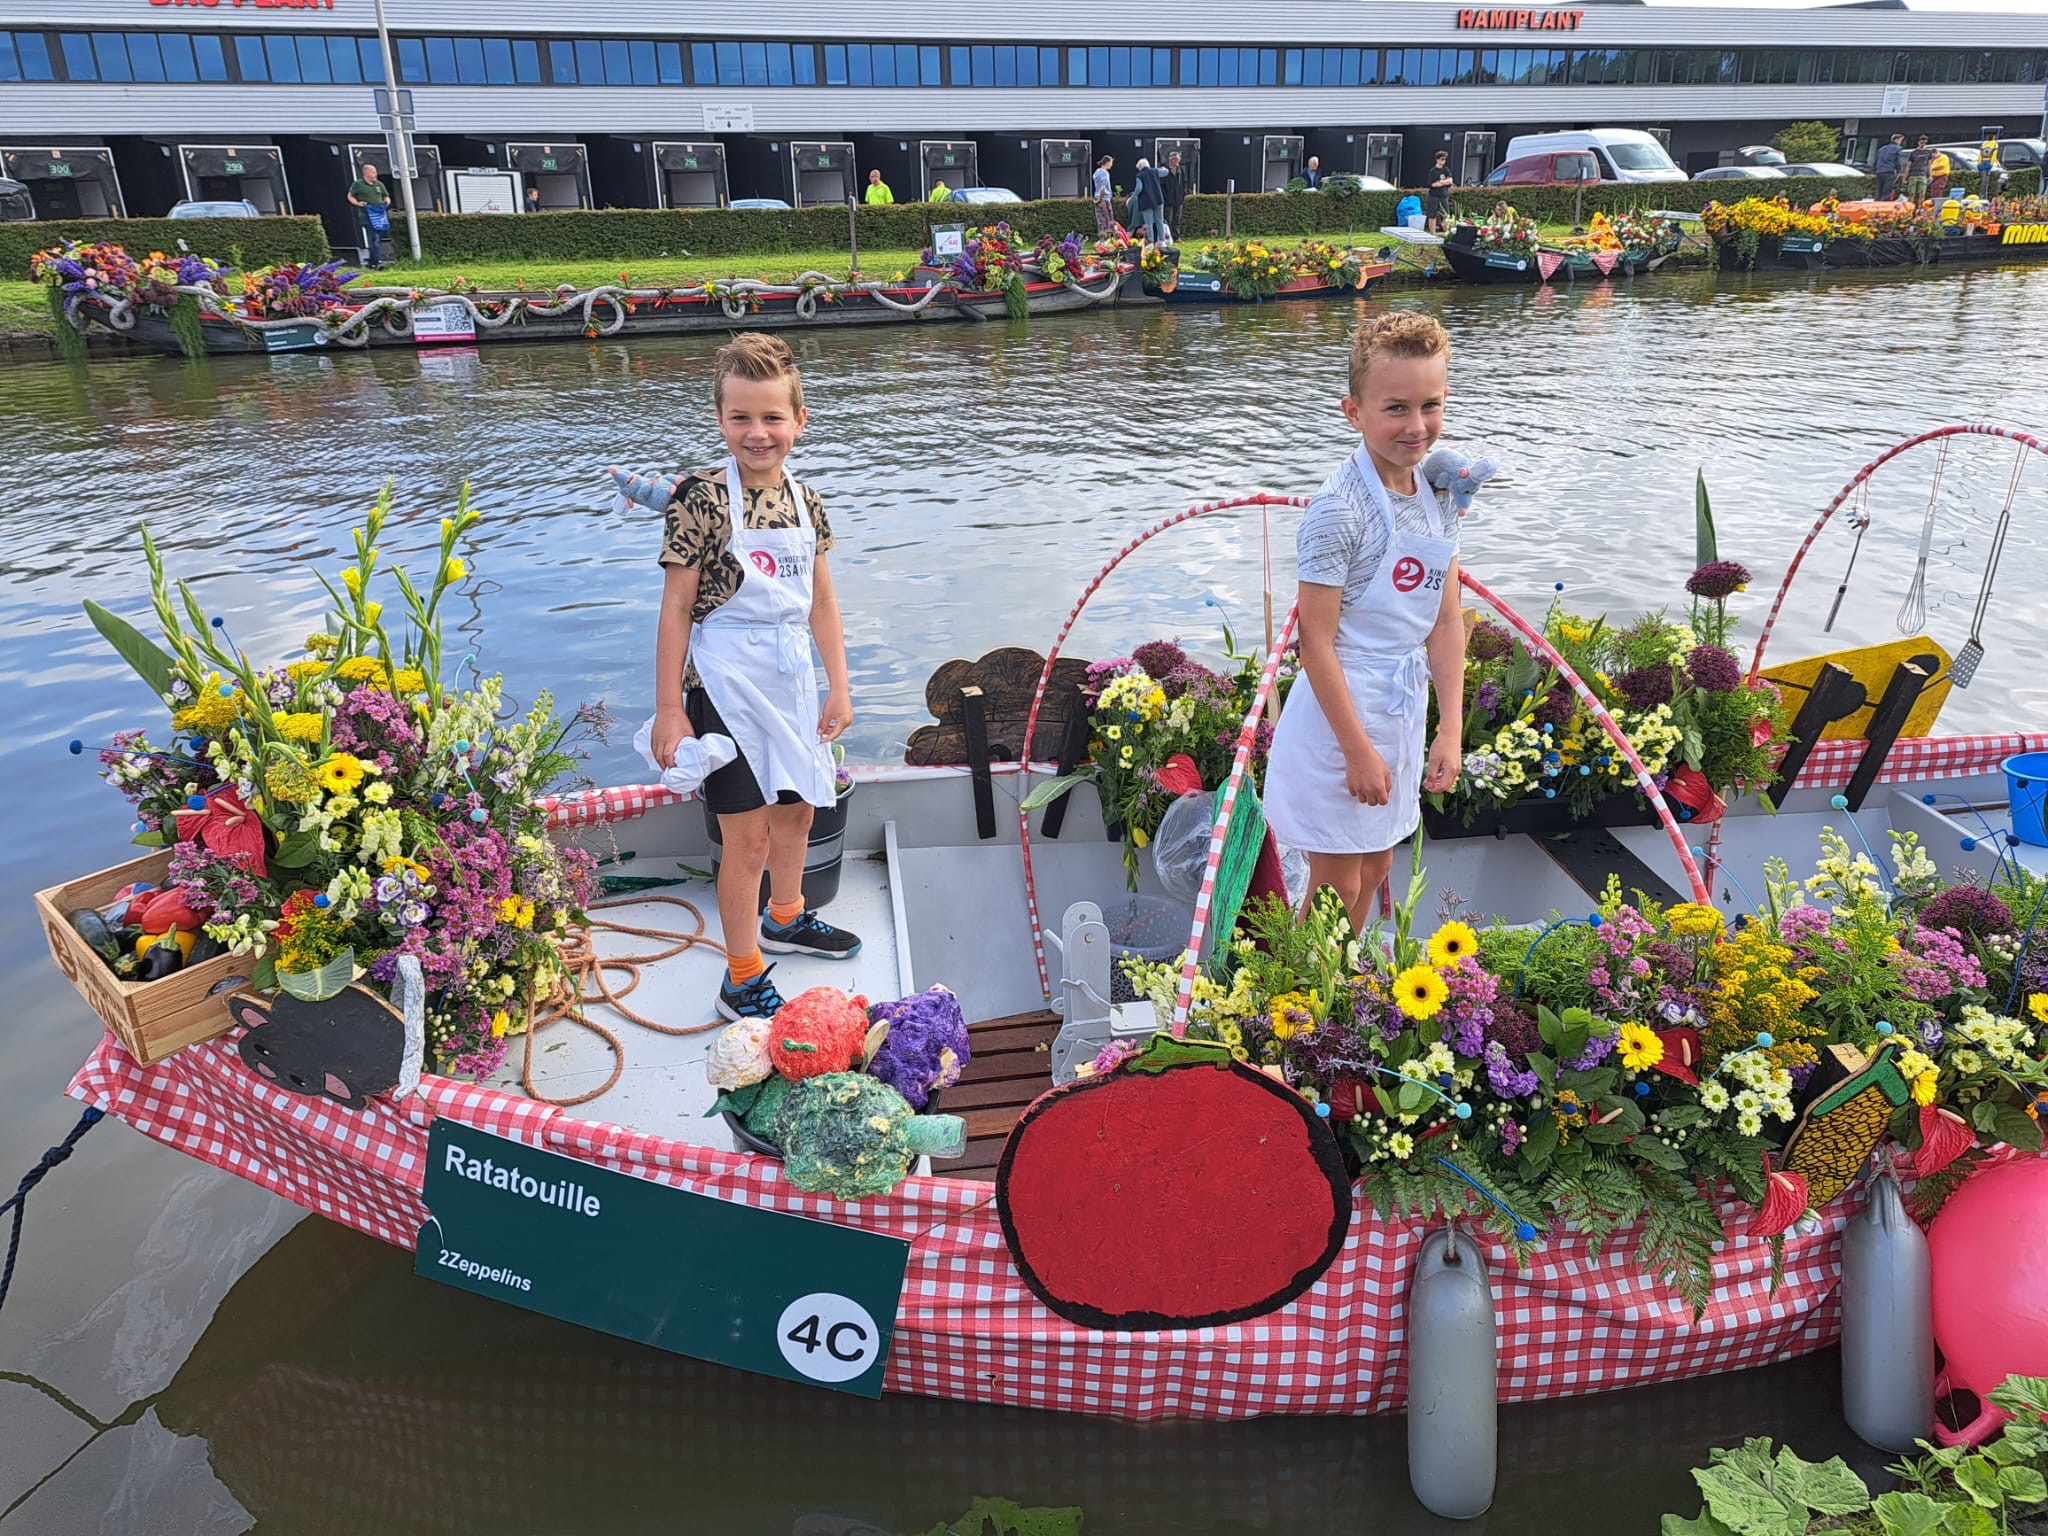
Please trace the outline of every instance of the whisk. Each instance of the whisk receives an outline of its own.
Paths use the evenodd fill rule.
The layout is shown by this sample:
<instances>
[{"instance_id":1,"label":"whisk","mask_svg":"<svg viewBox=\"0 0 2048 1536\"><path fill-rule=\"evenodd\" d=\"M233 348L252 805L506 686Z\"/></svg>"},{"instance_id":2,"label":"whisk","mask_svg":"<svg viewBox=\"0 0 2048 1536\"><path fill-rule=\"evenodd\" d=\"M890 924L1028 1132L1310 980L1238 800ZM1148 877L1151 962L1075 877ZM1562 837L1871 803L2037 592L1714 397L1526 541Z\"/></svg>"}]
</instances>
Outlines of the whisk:
<instances>
[{"instance_id":1,"label":"whisk","mask_svg":"<svg viewBox=\"0 0 2048 1536\"><path fill-rule=\"evenodd\" d=\"M1937 457L1920 539L1915 571L1897 616L1897 626L1901 635L1916 635L1924 628L1927 616L1926 577L1938 507L1939 492L1948 454L1948 442L1944 439L1937 447Z\"/></svg>"}]
</instances>

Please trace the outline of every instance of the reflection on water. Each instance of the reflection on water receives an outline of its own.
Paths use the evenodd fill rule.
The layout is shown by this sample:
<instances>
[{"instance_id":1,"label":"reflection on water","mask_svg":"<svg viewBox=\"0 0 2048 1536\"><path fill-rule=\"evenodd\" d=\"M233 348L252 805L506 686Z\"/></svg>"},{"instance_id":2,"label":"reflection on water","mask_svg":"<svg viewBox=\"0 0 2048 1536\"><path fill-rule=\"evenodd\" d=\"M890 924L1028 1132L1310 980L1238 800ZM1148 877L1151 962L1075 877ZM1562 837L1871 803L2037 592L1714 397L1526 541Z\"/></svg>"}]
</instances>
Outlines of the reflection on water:
<instances>
[{"instance_id":1,"label":"reflection on water","mask_svg":"<svg viewBox=\"0 0 2048 1536\"><path fill-rule=\"evenodd\" d=\"M0 1495L0 1533L87 1530L461 1530L790 1529L802 1514L839 1512L889 1530L928 1528L982 1494L1087 1508L1089 1530L1420 1529L1405 1489L1399 1422L1125 1427L902 1400L870 1406L638 1352L414 1281L398 1257L312 1221L271 1247L294 1213L269 1197L109 1125L38 1194L0 1348ZM9 803L0 959L10 991L10 1070L0 1091L0 1179L11 1180L73 1117L56 1095L92 1034L23 915L32 889L126 856L119 803L63 745L149 718L149 701L78 615L86 595L140 616L145 580L134 525L148 518L171 564L252 653L287 652L319 618L319 582L384 477L398 482L391 552L423 551L464 480L488 517L456 625L485 665L570 703L602 696L629 722L649 708L658 518L608 510L605 466L674 467L711 458L708 338L638 343L0 370L7 495L0 499L0 775ZM1585 612L1672 604L1691 561L1694 470L1712 486L1723 551L1757 571L1746 634L1811 519L1857 466L1908 433L1951 419L2047 424L2048 273L2012 269L1928 277L1759 278L1394 295L1441 311L1456 340L1450 434L1507 462L1466 529L1467 563L1509 600L1538 613L1556 593ZM923 679L946 657L1050 640L1079 590L1137 528L1194 500L1258 489L1309 490L1349 446L1337 410L1346 330L1374 302L1120 313L1033 324L822 333L799 339L813 421L796 466L826 492L853 667L856 753L888 759L923 715ZM1485 1529L1653 1528L1652 1510L1686 1504L1685 1467L1713 1442L1785 1428L1820 1455L1836 1421L1828 1362L1509 1415L1502 1504ZM1927 451L1874 483L1869 533L1835 634L1819 633L1848 540L1824 539L1780 626L1775 655L1889 639L1931 506L1930 631L1952 650L1964 637L2011 451L1974 441L1951 450L1932 502ZM1117 655L1145 636L1257 632L1262 525L1252 517L1198 521L1136 554L1096 600L1071 649ZM2040 593L2048 570L2048 464L2027 472L1975 686L1950 700L1945 727L1992 730L2043 716ZM621 744L592 767L600 780L636 775ZM1271 529L1284 609L1292 526Z\"/></svg>"}]
</instances>

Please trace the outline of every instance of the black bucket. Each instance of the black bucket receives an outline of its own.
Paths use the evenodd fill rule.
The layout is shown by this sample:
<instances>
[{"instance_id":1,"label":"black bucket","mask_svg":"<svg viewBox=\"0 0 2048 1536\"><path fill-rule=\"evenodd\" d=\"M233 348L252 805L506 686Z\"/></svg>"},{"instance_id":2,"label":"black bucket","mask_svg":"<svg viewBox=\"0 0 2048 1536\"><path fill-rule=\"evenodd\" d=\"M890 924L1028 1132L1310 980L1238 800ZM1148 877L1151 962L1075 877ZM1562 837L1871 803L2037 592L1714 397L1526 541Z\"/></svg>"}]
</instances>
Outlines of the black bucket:
<instances>
[{"instance_id":1,"label":"black bucket","mask_svg":"<svg viewBox=\"0 0 2048 1536\"><path fill-rule=\"evenodd\" d=\"M814 910L824 907L837 896L841 878L844 836L849 807L857 786L849 785L841 791L834 806L816 809L810 831L802 878L802 892L807 908ZM711 847L711 866L715 877L722 861L722 837L718 817L706 804L703 815ZM764 908L769 899L769 880L764 872L760 902Z\"/></svg>"}]
</instances>

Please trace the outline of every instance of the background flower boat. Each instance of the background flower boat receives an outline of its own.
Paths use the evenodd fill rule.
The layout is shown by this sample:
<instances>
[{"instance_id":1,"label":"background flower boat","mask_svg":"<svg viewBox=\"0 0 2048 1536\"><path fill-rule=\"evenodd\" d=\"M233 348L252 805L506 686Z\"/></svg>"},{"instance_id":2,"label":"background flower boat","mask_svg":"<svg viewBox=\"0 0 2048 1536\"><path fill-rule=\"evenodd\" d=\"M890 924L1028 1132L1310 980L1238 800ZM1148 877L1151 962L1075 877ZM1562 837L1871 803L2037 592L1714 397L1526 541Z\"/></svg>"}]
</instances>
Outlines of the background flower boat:
<instances>
[{"instance_id":1,"label":"background flower boat","mask_svg":"<svg viewBox=\"0 0 2048 1536\"><path fill-rule=\"evenodd\" d=\"M1701 215L1721 270L1809 270L1942 264L1988 264L2037 260L2048 253L2048 200L2033 196L1986 201L1976 197L1950 199L1938 210L1930 204L1825 201L1801 210L1780 199L1749 197L1732 204L1711 203Z\"/></svg>"},{"instance_id":2,"label":"background flower boat","mask_svg":"<svg viewBox=\"0 0 2048 1536\"><path fill-rule=\"evenodd\" d=\"M1205 245L1183 262L1179 253L1158 245L1145 250L1140 266L1146 288L1168 304L1185 305L1264 302L1270 299L1322 299L1367 292L1394 269L1392 264L1364 250L1317 240L1304 240L1294 247L1270 247L1255 238L1218 245Z\"/></svg>"},{"instance_id":3,"label":"background flower boat","mask_svg":"<svg viewBox=\"0 0 2048 1536\"><path fill-rule=\"evenodd\" d=\"M995 813L1002 782L1074 765L1080 664L1056 654L1004 652L940 669L927 692L939 721L912 741L913 764L863 769L844 835L851 859L835 914L869 937L848 983L879 997L949 984L973 1026L974 1062L946 1098L967 1120L969 1152L949 1177L912 1177L891 1193L847 1204L794 1188L779 1163L706 1145L700 1045L667 1034L632 1036L633 1066L595 1120L570 1113L563 1101L611 1072L611 1051L588 1033L568 1036L545 1064L540 1099L516 1093L510 1070L474 1083L425 1074L417 1094L353 1110L290 1093L245 1071L231 1036L190 1046L150 1068L103 1041L71 1091L168 1143L400 1247L413 1247L427 1216L419 1195L426 1134L438 1117L682 1188L897 1235L912 1245L886 1383L891 1391L1138 1418L1381 1411L1401 1406L1407 1390L1401 1276L1413 1268L1429 1223L1352 1204L1333 1254L1308 1287L1276 1310L1191 1331L1093 1328L1049 1310L1041 1287L1019 1269L986 1179L1028 1104L1044 1105L1048 1044L1064 1024L1044 1003L1060 976L1042 932L1080 901L1109 905L1126 889L1126 836L1108 831L1091 781L1011 819ZM1471 924L1530 924L1534 946L1622 884L1671 898L1666 921L1682 946L1719 924L1701 868L1733 890L1765 889L1780 851L1851 819L1859 840L1906 836L1981 880L2042 878L2048 855L1985 837L1980 822L2007 794L1999 764L2013 752L2048 749L2048 736L1890 740L1875 726L1874 739L1796 738L1775 815L1754 799L1735 801L1694 844L1659 798L1659 824L1559 841L1506 834L1432 846L1428 883L1478 894L1461 909ZM1557 1396L1761 1364L1821 1348L1838 1330L1839 1237L1854 1200L1821 1199L1813 1222L1752 1236L1755 1199L1725 1186L1716 1197L1710 1295L1669 1284L1672 1235L1647 1222L1549 1223L1525 1234L1479 1207L1470 1234L1494 1279L1505 1399ZM706 856L702 816L673 794L645 787L585 792L544 802L555 840L661 878ZM676 1023L696 1017L718 959L689 947L643 972L635 1006ZM1246 781L1262 696L1276 684L1286 627L1265 660L1219 796L1225 822ZM1110 563L1188 517L1301 505L1299 499L1259 496L1197 507L1146 530ZM1469 589L1553 665L1566 658L1473 579ZM1140 720L1154 719L1143 661L1115 666ZM617 911L623 925L646 928L662 911L644 896ZM1462 965L1461 940L1446 924L1431 967ZM1228 831L1219 827L1197 911L1205 916ZM1197 971L1189 956L1176 1012L1186 1012ZM1934 436L1968 433L2034 441L1996 428L1952 428ZM1569 1358L1547 1345L1562 1330L1580 1343ZM1139 893L1164 901L1164 887L1140 871ZM1211 1154L1227 1170L1237 1154L1212 1141ZM2003 1118L1991 1141L2023 1131Z\"/></svg>"},{"instance_id":4,"label":"background flower boat","mask_svg":"<svg viewBox=\"0 0 2048 1536\"><path fill-rule=\"evenodd\" d=\"M1551 246L1538 242L1536 222L1505 210L1484 221L1455 224L1443 243L1445 258L1461 280L1484 284L1530 284L1559 279L1575 281L1638 276L1657 270L1678 247L1678 236L1668 222L1650 214L1622 213L1611 219L1596 211L1586 239Z\"/></svg>"}]
</instances>

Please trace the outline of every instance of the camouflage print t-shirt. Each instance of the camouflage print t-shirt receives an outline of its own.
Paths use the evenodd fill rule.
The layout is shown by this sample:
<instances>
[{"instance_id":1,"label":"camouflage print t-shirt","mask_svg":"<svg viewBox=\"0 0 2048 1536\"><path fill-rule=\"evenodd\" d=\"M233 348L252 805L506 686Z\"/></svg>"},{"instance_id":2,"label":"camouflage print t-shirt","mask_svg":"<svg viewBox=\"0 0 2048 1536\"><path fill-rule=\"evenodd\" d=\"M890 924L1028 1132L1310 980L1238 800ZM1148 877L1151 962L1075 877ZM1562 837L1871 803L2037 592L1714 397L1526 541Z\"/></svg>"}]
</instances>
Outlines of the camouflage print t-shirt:
<instances>
[{"instance_id":1,"label":"camouflage print t-shirt","mask_svg":"<svg viewBox=\"0 0 2048 1536\"><path fill-rule=\"evenodd\" d=\"M729 548L733 532L727 488L722 479L723 466L692 470L683 480L666 510L660 564L684 566L699 573L699 587L691 615L697 623L735 595L742 580L742 570ZM769 487L744 489L746 529L792 528L801 525L785 479ZM820 555L830 550L834 542L820 496L812 486L803 483L802 491ZM693 662L686 667L685 688L699 686Z\"/></svg>"}]
</instances>

